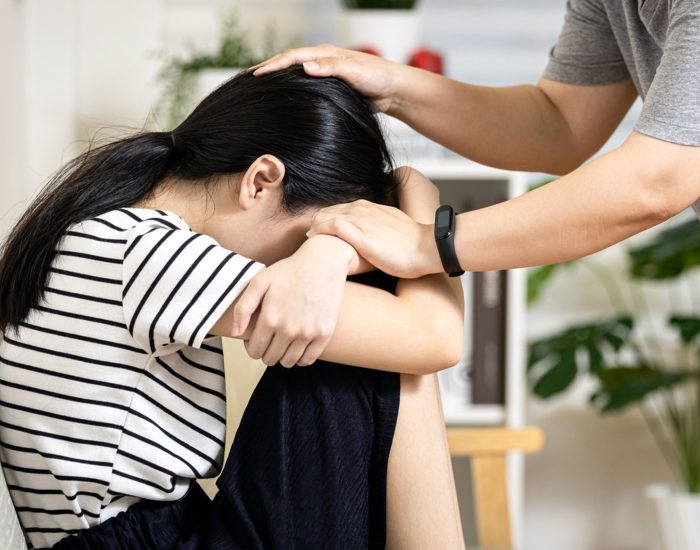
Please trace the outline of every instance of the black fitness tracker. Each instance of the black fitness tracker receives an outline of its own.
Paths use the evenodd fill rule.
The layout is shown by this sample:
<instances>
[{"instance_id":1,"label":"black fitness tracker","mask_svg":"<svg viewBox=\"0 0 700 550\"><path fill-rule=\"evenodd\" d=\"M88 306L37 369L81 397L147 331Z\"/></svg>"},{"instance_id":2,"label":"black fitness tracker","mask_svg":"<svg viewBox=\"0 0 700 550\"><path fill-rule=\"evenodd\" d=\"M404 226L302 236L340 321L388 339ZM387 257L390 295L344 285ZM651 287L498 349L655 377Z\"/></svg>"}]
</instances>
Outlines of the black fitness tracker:
<instances>
[{"instance_id":1,"label":"black fitness tracker","mask_svg":"<svg viewBox=\"0 0 700 550\"><path fill-rule=\"evenodd\" d=\"M434 230L436 244L444 270L451 277L461 276L464 272L461 268L456 254L454 242L455 228L455 214L453 208L448 205L443 205L436 209Z\"/></svg>"}]
</instances>

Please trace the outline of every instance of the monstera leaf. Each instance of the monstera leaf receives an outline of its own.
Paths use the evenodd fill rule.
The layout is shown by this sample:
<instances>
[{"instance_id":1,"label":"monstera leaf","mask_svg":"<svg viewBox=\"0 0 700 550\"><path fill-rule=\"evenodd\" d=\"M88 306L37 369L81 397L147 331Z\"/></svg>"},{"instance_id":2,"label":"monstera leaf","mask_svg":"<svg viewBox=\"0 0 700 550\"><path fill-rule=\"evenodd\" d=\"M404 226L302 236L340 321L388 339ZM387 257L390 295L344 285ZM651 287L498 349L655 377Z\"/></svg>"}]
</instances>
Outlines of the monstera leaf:
<instances>
[{"instance_id":1,"label":"monstera leaf","mask_svg":"<svg viewBox=\"0 0 700 550\"><path fill-rule=\"evenodd\" d=\"M695 317L674 315L670 318L668 322L670 326L678 330L684 344L688 345L697 340L696 343L700 345L700 318Z\"/></svg>"},{"instance_id":2,"label":"monstera leaf","mask_svg":"<svg viewBox=\"0 0 700 550\"><path fill-rule=\"evenodd\" d=\"M696 218L684 223L674 226L659 233L653 241L643 246L631 249L629 253L631 275L636 278L657 280L675 278L686 270L700 266L700 224Z\"/></svg>"},{"instance_id":3,"label":"monstera leaf","mask_svg":"<svg viewBox=\"0 0 700 550\"><path fill-rule=\"evenodd\" d=\"M596 404L602 412L609 412L618 411L633 404L637 404L653 393L664 388L671 388L690 379L699 377L699 373L692 371L668 371L649 366L626 367L622 366L600 370L596 375L600 383L600 387L591 397L591 402Z\"/></svg>"},{"instance_id":4,"label":"monstera leaf","mask_svg":"<svg viewBox=\"0 0 700 550\"><path fill-rule=\"evenodd\" d=\"M587 368L592 373L597 373L607 368L606 354L613 355L621 349L628 340L634 324L632 318L625 316L605 322L572 327L557 335L536 341L529 346L528 371L533 379L533 393L542 398L548 398L565 390L574 380L579 372ZM543 374L535 374L540 370L544 370ZM536 368L542 365L542 369Z\"/></svg>"}]
</instances>

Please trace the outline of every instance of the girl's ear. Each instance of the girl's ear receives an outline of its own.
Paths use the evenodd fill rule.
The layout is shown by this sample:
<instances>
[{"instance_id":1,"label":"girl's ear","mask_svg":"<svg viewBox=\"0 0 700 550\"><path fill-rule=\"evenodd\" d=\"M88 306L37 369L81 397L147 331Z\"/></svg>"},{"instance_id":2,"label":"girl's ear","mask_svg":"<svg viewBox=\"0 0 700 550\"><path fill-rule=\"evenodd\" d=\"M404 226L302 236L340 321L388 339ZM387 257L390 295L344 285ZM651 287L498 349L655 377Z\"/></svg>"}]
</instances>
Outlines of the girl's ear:
<instances>
[{"instance_id":1,"label":"girl's ear","mask_svg":"<svg viewBox=\"0 0 700 550\"><path fill-rule=\"evenodd\" d=\"M266 154L257 158L250 166L243 175L239 191L239 205L241 209L247 210L270 200L278 201L282 188L285 172L285 166L278 158L272 155Z\"/></svg>"}]
</instances>

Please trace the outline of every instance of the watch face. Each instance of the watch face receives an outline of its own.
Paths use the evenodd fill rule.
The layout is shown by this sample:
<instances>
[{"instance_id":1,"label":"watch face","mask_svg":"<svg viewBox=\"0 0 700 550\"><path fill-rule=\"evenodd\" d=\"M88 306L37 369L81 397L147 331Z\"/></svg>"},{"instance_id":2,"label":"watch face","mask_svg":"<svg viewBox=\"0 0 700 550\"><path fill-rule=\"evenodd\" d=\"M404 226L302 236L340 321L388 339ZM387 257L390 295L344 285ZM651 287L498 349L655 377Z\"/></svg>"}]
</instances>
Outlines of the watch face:
<instances>
[{"instance_id":1,"label":"watch face","mask_svg":"<svg viewBox=\"0 0 700 550\"><path fill-rule=\"evenodd\" d=\"M453 220L453 212L449 206L442 206L436 211L435 232L435 238L442 239L448 236L452 230Z\"/></svg>"}]
</instances>

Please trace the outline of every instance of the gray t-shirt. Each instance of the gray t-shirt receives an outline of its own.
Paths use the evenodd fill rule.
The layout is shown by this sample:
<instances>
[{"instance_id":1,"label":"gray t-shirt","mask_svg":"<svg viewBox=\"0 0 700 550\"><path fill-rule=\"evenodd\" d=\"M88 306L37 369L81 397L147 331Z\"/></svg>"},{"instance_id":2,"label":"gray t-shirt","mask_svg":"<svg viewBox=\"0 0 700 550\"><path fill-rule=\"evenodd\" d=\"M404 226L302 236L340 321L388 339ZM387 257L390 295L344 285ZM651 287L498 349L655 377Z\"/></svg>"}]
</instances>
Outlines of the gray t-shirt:
<instances>
[{"instance_id":1,"label":"gray t-shirt","mask_svg":"<svg viewBox=\"0 0 700 550\"><path fill-rule=\"evenodd\" d=\"M636 131L662 140L685 145L700 146L700 0L568 0L565 21L558 39L550 54L550 59L543 76L548 79L578 85L600 85L613 83L631 78L643 101L642 112L635 126ZM693 206L700 217L700 198Z\"/></svg>"}]
</instances>

